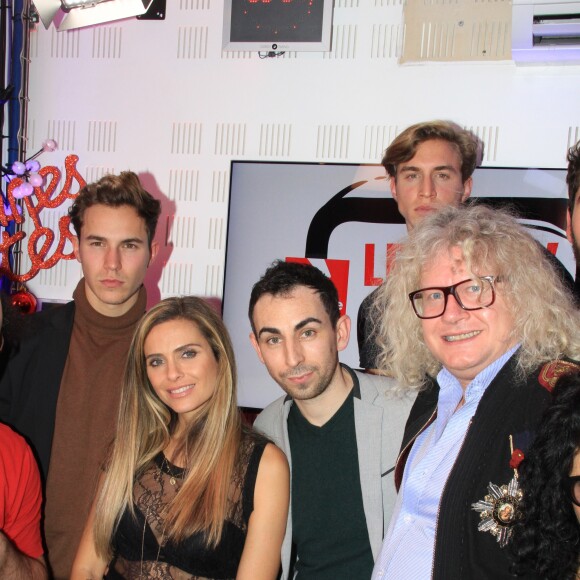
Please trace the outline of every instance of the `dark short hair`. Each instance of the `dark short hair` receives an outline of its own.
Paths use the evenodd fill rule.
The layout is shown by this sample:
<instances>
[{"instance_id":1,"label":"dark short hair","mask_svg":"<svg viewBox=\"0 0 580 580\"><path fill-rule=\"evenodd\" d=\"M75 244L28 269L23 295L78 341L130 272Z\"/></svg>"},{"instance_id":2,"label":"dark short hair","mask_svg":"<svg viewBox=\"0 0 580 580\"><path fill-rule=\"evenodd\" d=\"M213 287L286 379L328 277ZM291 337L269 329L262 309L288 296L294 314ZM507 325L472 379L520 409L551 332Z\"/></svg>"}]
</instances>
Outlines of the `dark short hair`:
<instances>
[{"instance_id":1,"label":"dark short hair","mask_svg":"<svg viewBox=\"0 0 580 580\"><path fill-rule=\"evenodd\" d=\"M566 182L568 186L569 206L570 215L573 215L575 198L577 192L580 187L580 140L575 146L571 147L568 151L567 159L568 163Z\"/></svg>"},{"instance_id":2,"label":"dark short hair","mask_svg":"<svg viewBox=\"0 0 580 580\"><path fill-rule=\"evenodd\" d=\"M481 164L484 148L483 141L472 132L465 129L452 121L442 120L436 120L416 124L409 127L396 137L392 143L386 149L381 163L385 168L390 177L396 177L397 166L410 160L415 156L418 146L425 141L437 139L448 141L456 147L461 159L461 171L463 184L472 175L477 165Z\"/></svg>"},{"instance_id":3,"label":"dark short hair","mask_svg":"<svg viewBox=\"0 0 580 580\"><path fill-rule=\"evenodd\" d=\"M80 191L70 208L68 213L76 233L80 238L84 215L87 209L95 205L103 205L111 207L129 206L134 208L139 216L144 220L150 247L154 237L159 216L161 212L161 203L143 188L137 175L129 170L117 175L107 174L94 183L85 185Z\"/></svg>"},{"instance_id":4,"label":"dark short hair","mask_svg":"<svg viewBox=\"0 0 580 580\"><path fill-rule=\"evenodd\" d=\"M298 286L304 286L312 289L318 294L334 329L340 316L338 293L333 282L317 268L311 265L294 262L286 262L282 260L276 260L267 270L257 283L253 286L250 299L248 314L254 335L256 331L253 319L253 313L256 303L263 295L268 294L273 296L288 295Z\"/></svg>"}]
</instances>

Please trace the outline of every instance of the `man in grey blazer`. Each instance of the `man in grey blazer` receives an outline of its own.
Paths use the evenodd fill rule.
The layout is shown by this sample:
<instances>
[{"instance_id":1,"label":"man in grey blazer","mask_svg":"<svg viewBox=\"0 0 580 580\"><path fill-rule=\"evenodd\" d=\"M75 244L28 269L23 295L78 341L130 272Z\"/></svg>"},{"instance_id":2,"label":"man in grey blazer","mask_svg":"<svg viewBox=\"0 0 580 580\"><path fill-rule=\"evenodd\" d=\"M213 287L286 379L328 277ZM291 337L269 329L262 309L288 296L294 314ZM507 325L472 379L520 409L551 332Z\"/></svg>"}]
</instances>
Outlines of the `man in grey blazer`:
<instances>
[{"instance_id":1,"label":"man in grey blazer","mask_svg":"<svg viewBox=\"0 0 580 580\"><path fill-rule=\"evenodd\" d=\"M266 408L256 420L255 426L285 451L292 469L292 496L287 528L282 550L282 578L316 579L341 578L352 580L370 578L395 501L393 470L412 400L400 397L392 379L360 373L338 362L338 353L348 345L351 324L348 315L340 316L338 296L335 286L321 271L309 265L279 261L273 264L253 287L249 309L252 331L250 339L261 361L286 394Z\"/></svg>"}]
</instances>

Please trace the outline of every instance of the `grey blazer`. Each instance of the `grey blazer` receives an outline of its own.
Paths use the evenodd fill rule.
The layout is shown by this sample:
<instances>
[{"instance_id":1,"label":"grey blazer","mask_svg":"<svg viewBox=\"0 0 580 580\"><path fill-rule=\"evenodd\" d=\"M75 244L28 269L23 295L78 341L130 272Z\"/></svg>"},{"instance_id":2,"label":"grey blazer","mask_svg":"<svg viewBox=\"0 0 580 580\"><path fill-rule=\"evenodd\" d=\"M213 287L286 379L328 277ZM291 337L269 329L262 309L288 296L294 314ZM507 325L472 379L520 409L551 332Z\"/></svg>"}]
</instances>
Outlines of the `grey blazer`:
<instances>
[{"instance_id":1,"label":"grey blazer","mask_svg":"<svg viewBox=\"0 0 580 580\"><path fill-rule=\"evenodd\" d=\"M392 393L394 379L354 371L345 365L341 365L351 374L354 384L354 407L361 489L370 542L374 561L379 556L384 533L387 529L396 499L396 491L394 483L394 468L400 447L406 422L415 396L401 397ZM290 396L284 396L270 404L257 418L253 425L284 451L292 469L292 464L288 434L287 419L292 402ZM291 578L292 516L290 508L285 536L282 547L282 579Z\"/></svg>"}]
</instances>

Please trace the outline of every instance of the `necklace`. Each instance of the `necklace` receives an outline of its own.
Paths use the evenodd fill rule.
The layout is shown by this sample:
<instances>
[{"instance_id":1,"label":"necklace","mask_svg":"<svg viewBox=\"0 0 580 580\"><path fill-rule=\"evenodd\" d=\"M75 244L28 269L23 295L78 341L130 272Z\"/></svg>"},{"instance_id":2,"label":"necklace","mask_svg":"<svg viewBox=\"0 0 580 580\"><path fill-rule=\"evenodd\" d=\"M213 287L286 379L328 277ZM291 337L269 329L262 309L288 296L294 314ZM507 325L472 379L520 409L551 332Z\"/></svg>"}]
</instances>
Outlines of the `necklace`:
<instances>
[{"instance_id":1,"label":"necklace","mask_svg":"<svg viewBox=\"0 0 580 580\"><path fill-rule=\"evenodd\" d=\"M149 516L153 515L151 511L151 505L148 505L145 516L142 533L140 571L139 580L149 578L150 576L144 574L144 544L146 529L148 522ZM176 475L171 470L167 458L163 454L163 460L159 469L160 486L162 486L161 479L164 472L163 466L165 465L167 472L170 476L169 480L172 486L175 486L177 482ZM164 544L165 537L166 521L164 521L161 536L158 542L158 548L156 558L153 566L156 566L159 559L161 549Z\"/></svg>"},{"instance_id":2,"label":"necklace","mask_svg":"<svg viewBox=\"0 0 580 580\"><path fill-rule=\"evenodd\" d=\"M164 452L160 472L169 475L169 483L174 486L183 479L184 468L178 467L169 462ZM179 491L179 489L176 490Z\"/></svg>"},{"instance_id":3,"label":"necklace","mask_svg":"<svg viewBox=\"0 0 580 580\"><path fill-rule=\"evenodd\" d=\"M169 475L169 481L172 486L175 486L180 475L172 471L170 464L164 453L163 456L163 460L159 468L160 485L162 486L161 480L164 472ZM142 533L140 570L139 580L149 578L150 576L144 574L144 544L146 529L151 511L151 505L149 505L145 515ZM166 521L164 521L160 540L158 542L158 548L156 558L153 566L156 566L159 559L161 549L163 545L165 538Z\"/></svg>"},{"instance_id":4,"label":"necklace","mask_svg":"<svg viewBox=\"0 0 580 580\"><path fill-rule=\"evenodd\" d=\"M142 533L141 556L140 569L139 580L146 579L150 576L143 574L144 558L144 541L146 529L148 522L148 518L150 514L150 506L148 506L144 521L143 529ZM160 540L158 543L158 548L154 566L156 565L159 559L160 551L164 541L165 535L165 522L164 524Z\"/></svg>"},{"instance_id":5,"label":"necklace","mask_svg":"<svg viewBox=\"0 0 580 580\"><path fill-rule=\"evenodd\" d=\"M163 470L163 466L165 466L166 472L170 477L169 481L172 486L175 486L177 482L176 474L172 472L169 462L164 454L164 458L162 464L162 472Z\"/></svg>"}]
</instances>

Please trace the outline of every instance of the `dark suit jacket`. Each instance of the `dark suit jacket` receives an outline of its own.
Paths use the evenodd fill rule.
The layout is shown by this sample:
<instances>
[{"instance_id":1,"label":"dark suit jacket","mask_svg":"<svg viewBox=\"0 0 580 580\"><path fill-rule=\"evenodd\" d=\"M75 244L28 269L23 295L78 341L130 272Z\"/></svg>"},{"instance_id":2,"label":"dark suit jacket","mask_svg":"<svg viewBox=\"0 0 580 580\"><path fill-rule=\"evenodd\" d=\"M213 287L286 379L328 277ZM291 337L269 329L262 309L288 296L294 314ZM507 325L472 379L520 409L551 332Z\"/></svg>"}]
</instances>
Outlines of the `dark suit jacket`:
<instances>
[{"instance_id":1,"label":"dark suit jacket","mask_svg":"<svg viewBox=\"0 0 580 580\"><path fill-rule=\"evenodd\" d=\"M63 306L58 306L31 316L26 322L27 326L20 344L16 348L0 381L0 420L10 425L27 439L37 456L45 482L48 470L56 415L56 409L61 380L68 353L73 324L75 308L74 300Z\"/></svg>"},{"instance_id":2,"label":"dark suit jacket","mask_svg":"<svg viewBox=\"0 0 580 580\"><path fill-rule=\"evenodd\" d=\"M501 548L493 535L487 531L479 531L480 514L472 509L472 504L483 499L489 493L488 486L490 482L500 486L508 484L515 472L510 467L511 452L508 435L513 435L514 447L526 452L533 439L538 422L551 401L550 391L560 375L578 370L577 364L565 361L543 365L525 378L518 373L515 354L499 372L484 393L468 430L456 461L449 475L443 491L438 514L433 572L433 580L459 579L464 580L505 579L514 577L510 574L509 547ZM435 382L418 395L406 425L402 448L396 467L395 482L399 489L408 452L419 433L434 419L438 401L439 385ZM536 576L526 576L528 580Z\"/></svg>"}]
</instances>

